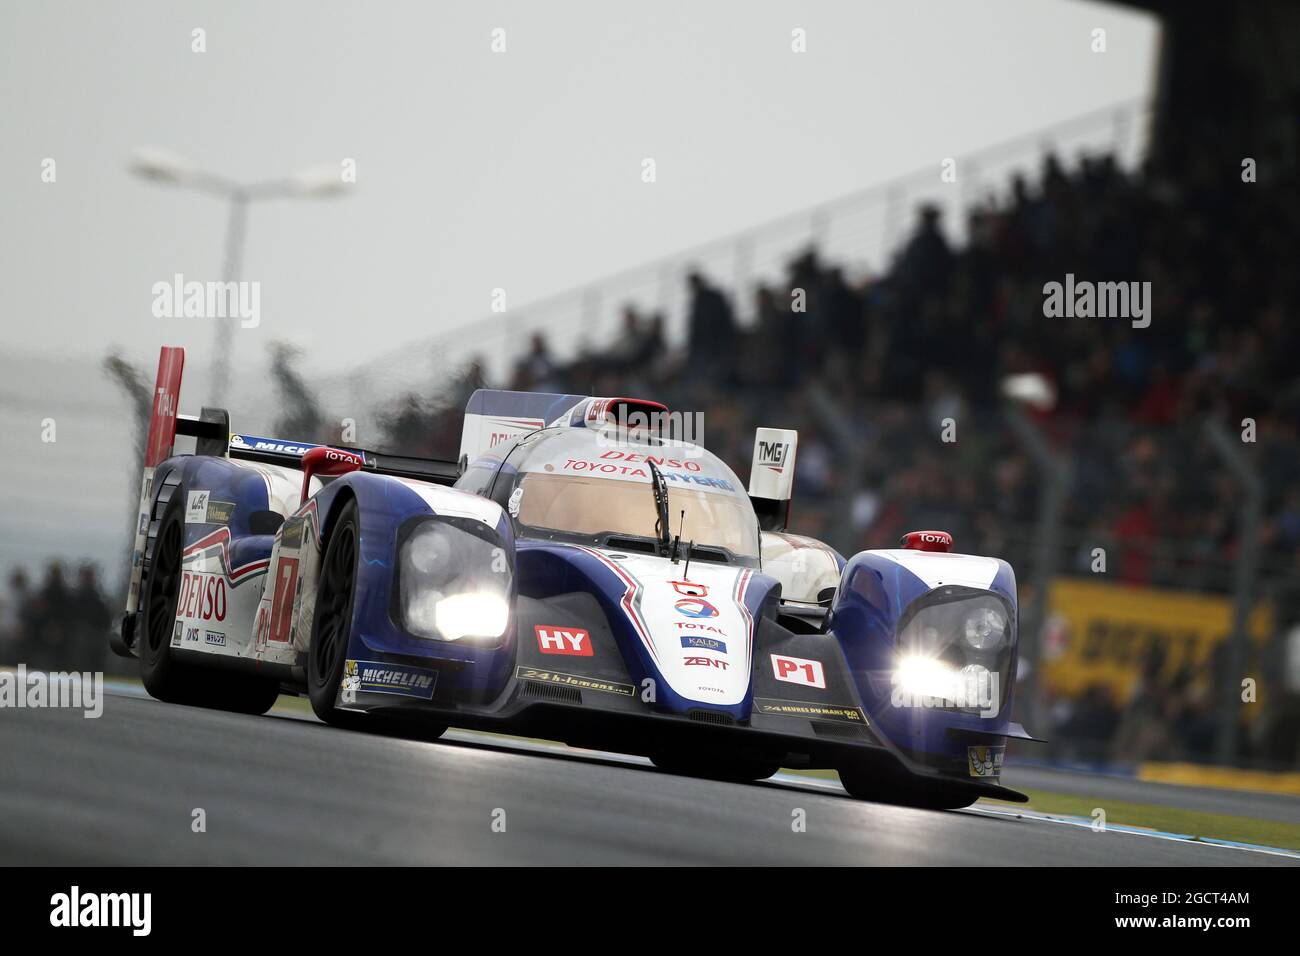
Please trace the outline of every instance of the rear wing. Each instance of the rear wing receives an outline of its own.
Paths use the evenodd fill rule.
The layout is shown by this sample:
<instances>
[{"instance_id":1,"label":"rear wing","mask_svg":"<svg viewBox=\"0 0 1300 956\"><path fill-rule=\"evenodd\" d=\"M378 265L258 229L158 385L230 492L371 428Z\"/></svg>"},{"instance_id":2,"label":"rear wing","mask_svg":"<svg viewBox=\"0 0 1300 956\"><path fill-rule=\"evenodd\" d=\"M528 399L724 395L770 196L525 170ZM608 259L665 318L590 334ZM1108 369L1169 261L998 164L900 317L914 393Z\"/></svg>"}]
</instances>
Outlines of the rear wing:
<instances>
[{"instance_id":1,"label":"rear wing","mask_svg":"<svg viewBox=\"0 0 1300 956\"><path fill-rule=\"evenodd\" d=\"M301 468L303 456L313 449L327 447L349 451L361 456L363 462L362 470L388 475L451 485L459 478L460 470L455 461L388 454L341 444L327 445L227 432L222 436L228 438L228 443L223 443L223 454L230 458Z\"/></svg>"},{"instance_id":2,"label":"rear wing","mask_svg":"<svg viewBox=\"0 0 1300 956\"><path fill-rule=\"evenodd\" d=\"M362 457L363 469L377 473L450 485L460 476L456 462L379 453L367 450L231 433L229 415L226 409L203 407L197 417L178 413L185 354L181 347L162 347L160 355L146 446L133 547L131 573L125 612L130 616L138 610L140 586L152 514L154 473L158 464L177 453L177 436L193 439L193 454L261 462L301 469L303 455L317 447L341 447Z\"/></svg>"}]
</instances>

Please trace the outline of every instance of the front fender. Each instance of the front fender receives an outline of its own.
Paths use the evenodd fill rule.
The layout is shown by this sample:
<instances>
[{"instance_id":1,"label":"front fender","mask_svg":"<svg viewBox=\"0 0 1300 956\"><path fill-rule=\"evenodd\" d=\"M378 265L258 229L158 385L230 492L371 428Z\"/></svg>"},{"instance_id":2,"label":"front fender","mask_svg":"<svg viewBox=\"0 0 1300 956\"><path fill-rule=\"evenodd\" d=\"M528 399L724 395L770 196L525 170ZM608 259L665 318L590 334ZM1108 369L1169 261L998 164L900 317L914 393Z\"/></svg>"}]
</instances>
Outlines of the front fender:
<instances>
[{"instance_id":1,"label":"front fender","mask_svg":"<svg viewBox=\"0 0 1300 956\"><path fill-rule=\"evenodd\" d=\"M393 612L397 582L397 549L402 528L413 519L439 514L474 518L494 529L510 562L514 560L513 528L504 511L492 501L443 486L356 471L331 482L313 498L321 518L321 542L327 542L332 525L348 499L357 501L360 524L360 551L356 595L348 657L355 660L382 660L386 657L420 658L439 672L434 699L488 700L502 692L510 675L515 643L514 616L502 642L487 648L460 641L435 641L416 637L401 629Z\"/></svg>"},{"instance_id":2,"label":"front fender","mask_svg":"<svg viewBox=\"0 0 1300 956\"><path fill-rule=\"evenodd\" d=\"M863 551L847 561L832 607L828 630L839 642L868 718L883 740L906 759L938 769L954 770L967 762L969 747L1001 745L1007 736L1021 735L1011 718L1018 632L1016 626L1017 602L1014 572L1005 561L975 555L904 551ZM918 610L943 601L978 600L980 595L994 595L1010 609L1010 629L1004 656L998 655L997 680L989 705L974 713L900 693L897 665L908 651L900 645L900 629Z\"/></svg>"}]
</instances>

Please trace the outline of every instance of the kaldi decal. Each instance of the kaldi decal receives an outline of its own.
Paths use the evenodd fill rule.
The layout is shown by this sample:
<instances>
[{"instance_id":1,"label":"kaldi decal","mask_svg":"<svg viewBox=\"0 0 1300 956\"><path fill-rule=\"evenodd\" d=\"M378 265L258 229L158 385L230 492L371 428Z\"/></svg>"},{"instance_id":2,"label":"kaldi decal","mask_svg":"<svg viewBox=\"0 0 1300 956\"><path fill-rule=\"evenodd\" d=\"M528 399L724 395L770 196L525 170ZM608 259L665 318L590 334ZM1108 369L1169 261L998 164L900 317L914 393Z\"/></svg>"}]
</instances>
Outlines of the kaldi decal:
<instances>
[{"instance_id":1,"label":"kaldi decal","mask_svg":"<svg viewBox=\"0 0 1300 956\"><path fill-rule=\"evenodd\" d=\"M226 582L222 576L195 572L185 572L181 584L177 607L177 616L208 621L225 621L227 609L227 597Z\"/></svg>"},{"instance_id":2,"label":"kaldi decal","mask_svg":"<svg viewBox=\"0 0 1300 956\"><path fill-rule=\"evenodd\" d=\"M725 670L729 668L728 662L719 659L708 657L699 656L697 657L688 657L684 658L684 666L698 666L711 667Z\"/></svg>"},{"instance_id":3,"label":"kaldi decal","mask_svg":"<svg viewBox=\"0 0 1300 956\"><path fill-rule=\"evenodd\" d=\"M782 681L822 689L826 688L825 676L822 663L818 661L777 655L773 654L771 657L775 679Z\"/></svg>"},{"instance_id":4,"label":"kaldi decal","mask_svg":"<svg viewBox=\"0 0 1300 956\"><path fill-rule=\"evenodd\" d=\"M711 637L687 635L680 638L681 646L686 649L698 649L709 650L725 654L728 650L725 642Z\"/></svg>"},{"instance_id":5,"label":"kaldi decal","mask_svg":"<svg viewBox=\"0 0 1300 956\"><path fill-rule=\"evenodd\" d=\"M594 652L589 633L586 629L572 628L563 628L552 626L535 626L540 653L573 656L593 657Z\"/></svg>"}]
</instances>

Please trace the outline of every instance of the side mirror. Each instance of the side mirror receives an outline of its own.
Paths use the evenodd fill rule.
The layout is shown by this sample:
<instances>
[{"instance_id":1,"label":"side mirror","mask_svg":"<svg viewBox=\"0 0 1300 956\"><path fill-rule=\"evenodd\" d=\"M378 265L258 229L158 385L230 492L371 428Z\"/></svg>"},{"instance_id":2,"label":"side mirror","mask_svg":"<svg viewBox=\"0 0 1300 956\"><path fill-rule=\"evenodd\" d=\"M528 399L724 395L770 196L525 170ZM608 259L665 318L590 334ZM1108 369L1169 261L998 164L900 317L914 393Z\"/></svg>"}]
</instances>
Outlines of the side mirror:
<instances>
[{"instance_id":1,"label":"side mirror","mask_svg":"<svg viewBox=\"0 0 1300 956\"><path fill-rule=\"evenodd\" d=\"M314 476L336 476L346 474L361 469L365 463L363 457L357 453L321 446L309 450L302 457L303 483L300 504L305 503L309 495L310 480Z\"/></svg>"}]
</instances>

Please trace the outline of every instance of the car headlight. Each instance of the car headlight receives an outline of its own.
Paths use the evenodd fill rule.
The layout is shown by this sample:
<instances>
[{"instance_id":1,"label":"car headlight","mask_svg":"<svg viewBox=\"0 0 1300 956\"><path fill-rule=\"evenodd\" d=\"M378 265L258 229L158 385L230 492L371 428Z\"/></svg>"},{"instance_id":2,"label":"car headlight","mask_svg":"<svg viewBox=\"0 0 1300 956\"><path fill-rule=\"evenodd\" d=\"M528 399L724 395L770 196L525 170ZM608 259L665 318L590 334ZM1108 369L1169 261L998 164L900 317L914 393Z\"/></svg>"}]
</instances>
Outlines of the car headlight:
<instances>
[{"instance_id":1,"label":"car headlight","mask_svg":"<svg viewBox=\"0 0 1300 956\"><path fill-rule=\"evenodd\" d=\"M1015 620L1013 607L1001 597L989 592L955 586L939 587L918 599L904 614L898 632L891 681L899 706L912 706L915 699L941 701L946 708L986 715L994 712L1009 685L1015 642Z\"/></svg>"},{"instance_id":2,"label":"car headlight","mask_svg":"<svg viewBox=\"0 0 1300 956\"><path fill-rule=\"evenodd\" d=\"M979 607L966 617L963 627L963 636L967 644L978 651L994 651L1000 646L1006 635L1006 618L1000 611L992 607Z\"/></svg>"},{"instance_id":3,"label":"car headlight","mask_svg":"<svg viewBox=\"0 0 1300 956\"><path fill-rule=\"evenodd\" d=\"M403 542L400 549L399 582L399 603L405 629L417 636L437 640L455 641L468 638L495 639L505 634L509 621L512 573L502 545L490 528L464 519L437 519L424 521Z\"/></svg>"},{"instance_id":4,"label":"car headlight","mask_svg":"<svg viewBox=\"0 0 1300 956\"><path fill-rule=\"evenodd\" d=\"M1000 697L999 681L997 675L981 665L971 664L958 668L940 659L919 655L909 655L899 659L895 666L893 681L897 692L894 698L898 706L944 706L962 709L995 710Z\"/></svg>"},{"instance_id":5,"label":"car headlight","mask_svg":"<svg viewBox=\"0 0 1300 956\"><path fill-rule=\"evenodd\" d=\"M899 660L895 669L895 680L900 690L909 695L917 697L938 698L948 700L954 698L958 679L957 671L942 660L921 655L910 655Z\"/></svg>"}]
</instances>

